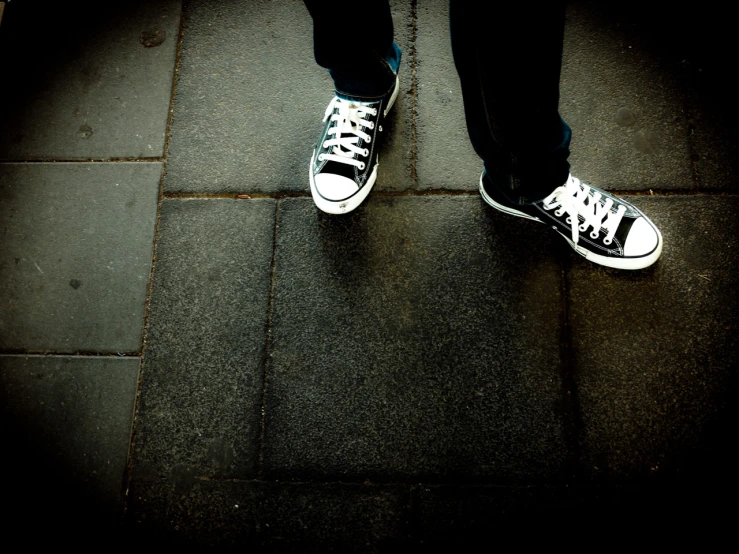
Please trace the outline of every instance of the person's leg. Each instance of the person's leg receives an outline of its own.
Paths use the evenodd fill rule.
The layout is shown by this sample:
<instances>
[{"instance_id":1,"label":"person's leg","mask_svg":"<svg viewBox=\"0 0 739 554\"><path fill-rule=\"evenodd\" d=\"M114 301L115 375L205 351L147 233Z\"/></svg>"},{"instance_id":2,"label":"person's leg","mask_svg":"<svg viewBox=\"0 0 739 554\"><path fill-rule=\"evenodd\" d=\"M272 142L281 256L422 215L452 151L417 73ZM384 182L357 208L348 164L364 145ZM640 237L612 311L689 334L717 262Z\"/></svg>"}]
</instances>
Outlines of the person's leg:
<instances>
[{"instance_id":1,"label":"person's leg","mask_svg":"<svg viewBox=\"0 0 739 554\"><path fill-rule=\"evenodd\" d=\"M483 161L489 177L515 201L533 201L541 198L566 181L569 173L568 155L571 131L558 114L559 84L563 38L565 2L554 0L550 2L497 2L490 18L480 18L479 7L469 0L450 0L450 26L455 64L460 77L468 129L473 146Z\"/></svg>"},{"instance_id":2,"label":"person's leg","mask_svg":"<svg viewBox=\"0 0 739 554\"><path fill-rule=\"evenodd\" d=\"M401 53L393 39L394 30L388 0L369 0L339 3L322 0L303 0L313 19L314 54L317 63L328 70L334 82L337 96L358 100L378 100L393 91L400 61Z\"/></svg>"},{"instance_id":3,"label":"person's leg","mask_svg":"<svg viewBox=\"0 0 739 554\"><path fill-rule=\"evenodd\" d=\"M480 186L481 195L488 204L506 213L548 224L566 238L577 252L595 263L626 269L638 269L654 263L661 253L662 239L658 230L647 217L631 204L571 177L568 159L571 131L558 112L560 75L566 2L557 0L545 3L496 3L491 17L481 18L476 4L469 0L450 0L450 22L454 60L461 81L468 132L474 148L485 164Z\"/></svg>"},{"instance_id":4,"label":"person's leg","mask_svg":"<svg viewBox=\"0 0 739 554\"><path fill-rule=\"evenodd\" d=\"M378 169L378 147L383 131L383 123L398 94L397 73L402 53L393 40L393 26L388 0L365 0L361 2L334 3L317 0L304 0L314 21L314 50L317 63L328 70L335 84L335 95L325 112L324 125L311 160L309 177L312 196L318 208L328 213L338 214L351 212L366 198L375 182Z\"/></svg>"}]
</instances>

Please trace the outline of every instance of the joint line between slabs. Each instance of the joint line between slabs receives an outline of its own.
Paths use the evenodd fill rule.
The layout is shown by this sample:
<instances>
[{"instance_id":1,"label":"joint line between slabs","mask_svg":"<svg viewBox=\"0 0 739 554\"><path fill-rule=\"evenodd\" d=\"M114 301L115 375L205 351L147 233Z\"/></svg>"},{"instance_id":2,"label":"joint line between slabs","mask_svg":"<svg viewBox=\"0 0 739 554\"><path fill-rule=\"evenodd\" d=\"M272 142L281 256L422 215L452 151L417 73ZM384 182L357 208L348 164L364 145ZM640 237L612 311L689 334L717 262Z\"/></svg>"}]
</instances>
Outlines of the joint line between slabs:
<instances>
[{"instance_id":1,"label":"joint line between slabs","mask_svg":"<svg viewBox=\"0 0 739 554\"><path fill-rule=\"evenodd\" d=\"M275 204L275 216L273 235L273 249L270 267L270 286L265 333L264 362L263 360L263 383L261 401L261 413L259 429L258 446L257 477L261 478L263 474L263 453L266 427L267 395L271 350L272 321L274 305L275 275L279 221L280 199Z\"/></svg>"}]
</instances>

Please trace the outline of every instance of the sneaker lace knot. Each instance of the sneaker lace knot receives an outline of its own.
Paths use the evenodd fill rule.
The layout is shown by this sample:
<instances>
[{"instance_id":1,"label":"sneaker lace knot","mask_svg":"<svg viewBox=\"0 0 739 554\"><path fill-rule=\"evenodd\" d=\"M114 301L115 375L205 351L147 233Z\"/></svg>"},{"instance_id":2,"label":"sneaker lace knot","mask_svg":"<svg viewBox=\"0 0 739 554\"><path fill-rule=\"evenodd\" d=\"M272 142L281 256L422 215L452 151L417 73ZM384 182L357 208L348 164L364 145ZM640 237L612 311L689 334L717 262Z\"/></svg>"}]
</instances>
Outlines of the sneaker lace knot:
<instances>
[{"instance_id":1,"label":"sneaker lace knot","mask_svg":"<svg viewBox=\"0 0 739 554\"><path fill-rule=\"evenodd\" d=\"M574 177L570 176L565 184L555 189L543 202L543 207L547 210L556 209L555 213L558 217L567 212L566 222L571 225L572 240L576 245L579 241L580 232L585 232L591 227L590 237L597 240L602 232L607 233L602 242L606 245L610 245L626 211L626 206L619 205L616 210L612 209L614 203L611 198L602 199L602 194Z\"/></svg>"}]
</instances>

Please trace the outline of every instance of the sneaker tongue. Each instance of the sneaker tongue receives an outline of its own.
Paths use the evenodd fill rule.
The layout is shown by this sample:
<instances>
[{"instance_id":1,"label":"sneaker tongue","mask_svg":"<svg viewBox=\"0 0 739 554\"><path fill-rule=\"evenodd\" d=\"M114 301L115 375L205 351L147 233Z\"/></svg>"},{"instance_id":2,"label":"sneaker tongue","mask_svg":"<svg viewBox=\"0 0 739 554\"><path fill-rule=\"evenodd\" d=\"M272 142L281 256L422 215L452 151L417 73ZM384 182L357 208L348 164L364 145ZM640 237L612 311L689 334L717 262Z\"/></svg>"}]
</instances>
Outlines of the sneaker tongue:
<instances>
[{"instance_id":1,"label":"sneaker tongue","mask_svg":"<svg viewBox=\"0 0 739 554\"><path fill-rule=\"evenodd\" d=\"M346 119L343 124L342 129L341 127L340 131L342 135L350 134L354 134L356 129L356 125L353 125L352 121L348 119Z\"/></svg>"}]
</instances>

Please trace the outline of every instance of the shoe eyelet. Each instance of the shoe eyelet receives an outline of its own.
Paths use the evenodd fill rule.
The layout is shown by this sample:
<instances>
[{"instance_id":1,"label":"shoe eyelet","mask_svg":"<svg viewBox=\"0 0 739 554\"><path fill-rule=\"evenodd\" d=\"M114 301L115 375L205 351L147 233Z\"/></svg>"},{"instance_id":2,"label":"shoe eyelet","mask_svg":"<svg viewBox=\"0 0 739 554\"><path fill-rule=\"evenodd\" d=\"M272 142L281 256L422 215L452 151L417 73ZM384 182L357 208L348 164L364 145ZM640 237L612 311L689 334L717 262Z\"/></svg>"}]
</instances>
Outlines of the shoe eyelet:
<instances>
[{"instance_id":1,"label":"shoe eyelet","mask_svg":"<svg viewBox=\"0 0 739 554\"><path fill-rule=\"evenodd\" d=\"M371 138L367 138L367 140L365 141L367 144L371 143Z\"/></svg>"},{"instance_id":2,"label":"shoe eyelet","mask_svg":"<svg viewBox=\"0 0 739 554\"><path fill-rule=\"evenodd\" d=\"M327 141L324 141L323 145L322 145L324 149L327 149L328 147Z\"/></svg>"},{"instance_id":3,"label":"shoe eyelet","mask_svg":"<svg viewBox=\"0 0 739 554\"><path fill-rule=\"evenodd\" d=\"M566 222L567 224L571 224L572 223L572 219L571 217L567 217Z\"/></svg>"},{"instance_id":4,"label":"shoe eyelet","mask_svg":"<svg viewBox=\"0 0 739 554\"><path fill-rule=\"evenodd\" d=\"M375 125L374 122L370 122L369 124L369 128L371 129L374 129Z\"/></svg>"},{"instance_id":5,"label":"shoe eyelet","mask_svg":"<svg viewBox=\"0 0 739 554\"><path fill-rule=\"evenodd\" d=\"M321 153L318 157L318 161L324 161L325 159L324 155L322 154Z\"/></svg>"},{"instance_id":6,"label":"shoe eyelet","mask_svg":"<svg viewBox=\"0 0 739 554\"><path fill-rule=\"evenodd\" d=\"M562 216L564 212L564 211L557 210L556 212L555 210L555 215L558 217Z\"/></svg>"},{"instance_id":7,"label":"shoe eyelet","mask_svg":"<svg viewBox=\"0 0 739 554\"><path fill-rule=\"evenodd\" d=\"M603 243L606 245L610 245L612 243L612 239L606 238L604 238Z\"/></svg>"},{"instance_id":8,"label":"shoe eyelet","mask_svg":"<svg viewBox=\"0 0 739 554\"><path fill-rule=\"evenodd\" d=\"M369 150L365 148L363 152L363 154L366 158L369 154Z\"/></svg>"},{"instance_id":9,"label":"shoe eyelet","mask_svg":"<svg viewBox=\"0 0 739 554\"><path fill-rule=\"evenodd\" d=\"M585 232L587 229L588 225L587 224L583 224L579 226L579 229L581 232Z\"/></svg>"},{"instance_id":10,"label":"shoe eyelet","mask_svg":"<svg viewBox=\"0 0 739 554\"><path fill-rule=\"evenodd\" d=\"M360 163L359 168L360 170L364 170L365 169L365 165L364 163Z\"/></svg>"},{"instance_id":11,"label":"shoe eyelet","mask_svg":"<svg viewBox=\"0 0 739 554\"><path fill-rule=\"evenodd\" d=\"M599 237L599 233L595 231L594 231L590 233L590 237L593 239L597 239Z\"/></svg>"}]
</instances>

